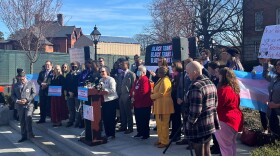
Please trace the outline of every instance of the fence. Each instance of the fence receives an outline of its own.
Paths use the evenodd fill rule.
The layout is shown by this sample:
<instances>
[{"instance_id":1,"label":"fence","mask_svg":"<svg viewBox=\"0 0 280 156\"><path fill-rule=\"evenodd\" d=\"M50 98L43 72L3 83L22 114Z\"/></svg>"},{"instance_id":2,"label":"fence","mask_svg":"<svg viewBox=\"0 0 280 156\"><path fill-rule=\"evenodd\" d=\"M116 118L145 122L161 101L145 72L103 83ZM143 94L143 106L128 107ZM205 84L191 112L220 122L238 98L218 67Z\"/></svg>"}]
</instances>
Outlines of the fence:
<instances>
[{"instance_id":1,"label":"fence","mask_svg":"<svg viewBox=\"0 0 280 156\"><path fill-rule=\"evenodd\" d=\"M8 85L12 84L12 81L16 74L16 69L18 68L22 68L26 73L30 73L30 62L24 51L12 50L0 50L0 68L1 66L0 73L0 85ZM64 63L70 63L70 59L69 54L55 52L53 53L40 53L38 61L34 64L33 69L33 73L38 73L40 72L42 68L41 68L44 64L46 60L51 60L55 66L57 64L61 65ZM113 63L119 58L125 56L119 55L100 54L98 57L103 57L107 66L111 68L113 67ZM129 56L130 58L130 63L133 63L133 56Z\"/></svg>"}]
</instances>

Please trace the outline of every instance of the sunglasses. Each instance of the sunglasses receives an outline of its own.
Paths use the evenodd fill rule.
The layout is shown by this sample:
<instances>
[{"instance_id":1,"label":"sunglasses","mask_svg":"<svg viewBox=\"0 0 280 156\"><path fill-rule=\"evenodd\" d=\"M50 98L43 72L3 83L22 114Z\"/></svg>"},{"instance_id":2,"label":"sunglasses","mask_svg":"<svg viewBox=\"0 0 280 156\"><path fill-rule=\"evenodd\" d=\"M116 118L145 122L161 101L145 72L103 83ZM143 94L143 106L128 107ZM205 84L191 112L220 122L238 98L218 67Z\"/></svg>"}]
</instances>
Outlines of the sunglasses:
<instances>
[{"instance_id":1,"label":"sunglasses","mask_svg":"<svg viewBox=\"0 0 280 156\"><path fill-rule=\"evenodd\" d=\"M104 73L106 71L100 71L100 73Z\"/></svg>"}]
</instances>

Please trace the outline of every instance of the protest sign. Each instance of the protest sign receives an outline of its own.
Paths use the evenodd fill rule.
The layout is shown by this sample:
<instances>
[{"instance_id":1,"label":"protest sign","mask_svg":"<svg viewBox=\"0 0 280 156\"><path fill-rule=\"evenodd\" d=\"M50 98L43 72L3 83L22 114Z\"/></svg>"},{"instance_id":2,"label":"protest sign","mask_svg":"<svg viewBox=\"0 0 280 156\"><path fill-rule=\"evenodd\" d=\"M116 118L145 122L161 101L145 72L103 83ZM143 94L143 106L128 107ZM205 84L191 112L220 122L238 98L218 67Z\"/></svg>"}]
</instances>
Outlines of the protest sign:
<instances>
[{"instance_id":1,"label":"protest sign","mask_svg":"<svg viewBox=\"0 0 280 156\"><path fill-rule=\"evenodd\" d=\"M72 62L76 61L80 63L80 64L84 64L85 63L85 59L84 48L69 48L70 60L70 62Z\"/></svg>"},{"instance_id":2,"label":"protest sign","mask_svg":"<svg viewBox=\"0 0 280 156\"><path fill-rule=\"evenodd\" d=\"M268 58L279 59L280 57L280 25L273 25L269 26L266 26L264 31L263 34L260 46L259 51L258 57L261 58Z\"/></svg>"},{"instance_id":3,"label":"protest sign","mask_svg":"<svg viewBox=\"0 0 280 156\"><path fill-rule=\"evenodd\" d=\"M83 118L91 121L94 121L93 106L85 105L84 103L83 108Z\"/></svg>"},{"instance_id":4,"label":"protest sign","mask_svg":"<svg viewBox=\"0 0 280 156\"><path fill-rule=\"evenodd\" d=\"M88 88L80 87L78 87L78 99L84 101L88 101Z\"/></svg>"},{"instance_id":5,"label":"protest sign","mask_svg":"<svg viewBox=\"0 0 280 156\"><path fill-rule=\"evenodd\" d=\"M61 96L62 94L62 87L60 86L49 86L48 91L48 96Z\"/></svg>"},{"instance_id":6,"label":"protest sign","mask_svg":"<svg viewBox=\"0 0 280 156\"><path fill-rule=\"evenodd\" d=\"M145 64L147 70L151 71L155 71L158 67L158 58L163 57L165 57L169 66L171 65L172 61L173 54L172 45L171 43L166 43L168 44L153 44L146 47Z\"/></svg>"},{"instance_id":7,"label":"protest sign","mask_svg":"<svg viewBox=\"0 0 280 156\"><path fill-rule=\"evenodd\" d=\"M145 61L145 65L150 66L158 66L157 62L159 57L165 57L167 61L168 64L170 65L172 62L173 53L172 48L172 44L170 43L166 43L168 44L155 44L147 46L146 50Z\"/></svg>"}]
</instances>

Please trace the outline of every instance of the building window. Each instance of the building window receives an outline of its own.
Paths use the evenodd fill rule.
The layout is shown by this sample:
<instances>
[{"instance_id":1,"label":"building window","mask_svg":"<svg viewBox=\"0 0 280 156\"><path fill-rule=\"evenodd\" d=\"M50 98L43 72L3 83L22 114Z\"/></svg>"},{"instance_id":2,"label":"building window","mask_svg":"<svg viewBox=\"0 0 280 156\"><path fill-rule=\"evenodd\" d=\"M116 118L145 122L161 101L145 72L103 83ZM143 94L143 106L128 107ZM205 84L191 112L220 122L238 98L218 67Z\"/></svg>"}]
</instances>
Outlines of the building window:
<instances>
[{"instance_id":1,"label":"building window","mask_svg":"<svg viewBox=\"0 0 280 156\"><path fill-rule=\"evenodd\" d=\"M259 53L260 43L259 41L255 41L255 46L254 44L255 48L255 54L257 54L257 57Z\"/></svg>"},{"instance_id":2,"label":"building window","mask_svg":"<svg viewBox=\"0 0 280 156\"><path fill-rule=\"evenodd\" d=\"M61 52L60 49L60 45L54 45L54 52Z\"/></svg>"},{"instance_id":3,"label":"building window","mask_svg":"<svg viewBox=\"0 0 280 156\"><path fill-rule=\"evenodd\" d=\"M257 11L259 12L255 12L255 31L262 31L263 29L263 11Z\"/></svg>"},{"instance_id":4,"label":"building window","mask_svg":"<svg viewBox=\"0 0 280 156\"><path fill-rule=\"evenodd\" d=\"M279 8L277 9L276 10L276 24L280 24L280 8Z\"/></svg>"}]
</instances>

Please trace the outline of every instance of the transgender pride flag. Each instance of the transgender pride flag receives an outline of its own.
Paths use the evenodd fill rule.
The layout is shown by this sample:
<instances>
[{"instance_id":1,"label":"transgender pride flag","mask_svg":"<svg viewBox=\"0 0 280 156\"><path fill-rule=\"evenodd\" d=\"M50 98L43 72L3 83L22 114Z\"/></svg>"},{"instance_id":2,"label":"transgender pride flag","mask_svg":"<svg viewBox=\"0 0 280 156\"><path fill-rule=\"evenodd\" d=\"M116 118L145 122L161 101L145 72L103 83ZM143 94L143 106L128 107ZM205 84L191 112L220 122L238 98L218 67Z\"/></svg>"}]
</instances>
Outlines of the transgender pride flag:
<instances>
[{"instance_id":1,"label":"transgender pride flag","mask_svg":"<svg viewBox=\"0 0 280 156\"><path fill-rule=\"evenodd\" d=\"M246 107L264 112L267 112L267 109L268 107L266 103L268 101L269 97L268 88L269 82L267 81L263 78L261 72L260 74L258 73L254 75L248 72L238 71L234 71L234 72L236 76L239 81L240 89L240 98L241 102L240 105L244 107Z\"/></svg>"}]
</instances>

